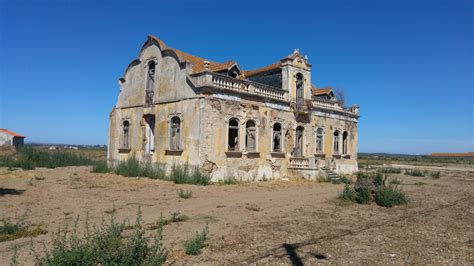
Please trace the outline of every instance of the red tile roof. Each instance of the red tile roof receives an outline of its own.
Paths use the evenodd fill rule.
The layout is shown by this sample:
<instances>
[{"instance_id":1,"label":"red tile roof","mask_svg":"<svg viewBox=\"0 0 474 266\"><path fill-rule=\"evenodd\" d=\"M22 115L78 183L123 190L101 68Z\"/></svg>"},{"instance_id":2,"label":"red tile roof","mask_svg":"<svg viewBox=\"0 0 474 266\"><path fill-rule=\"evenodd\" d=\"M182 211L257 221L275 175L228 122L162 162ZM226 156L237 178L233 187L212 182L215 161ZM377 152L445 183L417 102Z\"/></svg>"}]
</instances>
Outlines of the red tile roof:
<instances>
[{"instance_id":1,"label":"red tile roof","mask_svg":"<svg viewBox=\"0 0 474 266\"><path fill-rule=\"evenodd\" d=\"M272 70L277 69L281 67L281 63L279 62L266 66L256 69L247 71L243 71L244 76L247 77L253 76L259 74Z\"/></svg>"},{"instance_id":2,"label":"red tile roof","mask_svg":"<svg viewBox=\"0 0 474 266\"><path fill-rule=\"evenodd\" d=\"M18 134L7 129L4 129L0 128L0 132L2 132L12 136L21 138L25 138L25 136Z\"/></svg>"},{"instance_id":3,"label":"red tile roof","mask_svg":"<svg viewBox=\"0 0 474 266\"><path fill-rule=\"evenodd\" d=\"M330 87L321 88L321 89L316 87L313 83L312 85L312 92L313 96L316 96L329 94L331 93L333 89Z\"/></svg>"},{"instance_id":4,"label":"red tile roof","mask_svg":"<svg viewBox=\"0 0 474 266\"><path fill-rule=\"evenodd\" d=\"M198 57L184 52L177 49L166 46L163 41L154 36L150 35L149 34L149 38L159 43L162 50L171 50L175 52L178 56L181 61L188 61L192 63L193 73L199 73L205 71L205 66L204 62L207 61L209 62L209 70L213 72L229 69L237 62L233 61L229 61L222 63L215 62Z\"/></svg>"}]
</instances>

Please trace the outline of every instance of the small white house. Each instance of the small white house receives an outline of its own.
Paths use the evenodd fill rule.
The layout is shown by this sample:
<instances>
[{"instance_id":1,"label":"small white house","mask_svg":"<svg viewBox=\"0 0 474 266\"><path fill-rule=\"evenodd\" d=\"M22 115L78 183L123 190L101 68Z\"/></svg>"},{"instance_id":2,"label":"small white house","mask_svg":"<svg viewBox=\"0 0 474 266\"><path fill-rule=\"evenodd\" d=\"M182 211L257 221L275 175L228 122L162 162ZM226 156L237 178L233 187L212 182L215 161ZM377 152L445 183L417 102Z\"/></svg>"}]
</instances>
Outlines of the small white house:
<instances>
[{"instance_id":1,"label":"small white house","mask_svg":"<svg viewBox=\"0 0 474 266\"><path fill-rule=\"evenodd\" d=\"M10 145L16 147L23 146L24 144L24 140L26 137L22 135L18 134L7 129L4 129L0 128L0 146L3 145Z\"/></svg>"}]
</instances>

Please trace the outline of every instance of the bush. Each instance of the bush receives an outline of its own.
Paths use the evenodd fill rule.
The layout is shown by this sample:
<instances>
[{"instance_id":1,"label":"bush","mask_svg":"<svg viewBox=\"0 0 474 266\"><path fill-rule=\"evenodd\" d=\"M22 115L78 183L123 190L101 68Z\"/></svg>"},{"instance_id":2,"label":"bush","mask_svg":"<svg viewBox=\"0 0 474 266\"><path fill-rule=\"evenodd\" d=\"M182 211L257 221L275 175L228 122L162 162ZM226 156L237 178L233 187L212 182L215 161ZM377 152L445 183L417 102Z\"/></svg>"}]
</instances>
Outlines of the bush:
<instances>
[{"instance_id":1,"label":"bush","mask_svg":"<svg viewBox=\"0 0 474 266\"><path fill-rule=\"evenodd\" d=\"M346 184L344 188L344 189L339 196L340 199L347 201L354 201L355 199L355 194L354 190L349 186L351 185Z\"/></svg>"},{"instance_id":2,"label":"bush","mask_svg":"<svg viewBox=\"0 0 474 266\"><path fill-rule=\"evenodd\" d=\"M380 206L387 207L391 207L396 205L407 204L409 200L408 199L408 198L403 191L396 186L392 185L391 185L387 187L382 187L377 190L375 197L375 202Z\"/></svg>"},{"instance_id":3,"label":"bush","mask_svg":"<svg viewBox=\"0 0 474 266\"><path fill-rule=\"evenodd\" d=\"M119 224L114 221L114 217L112 216L109 224L98 226L89 227L86 219L85 233L81 236L77 233L78 218L72 230L65 229L53 235L52 246L50 250L44 250L44 254L40 255L33 251L39 265L160 265L164 264L168 254L167 250L163 248L163 236L162 234L163 226L158 227L157 234L151 243L151 237L145 236L145 230L142 226L141 214L140 210L137 215L136 223L132 228L133 232L128 232L124 235L124 224Z\"/></svg>"},{"instance_id":4,"label":"bush","mask_svg":"<svg viewBox=\"0 0 474 266\"><path fill-rule=\"evenodd\" d=\"M396 173L398 174L402 172L402 169L400 168L382 167L384 168L379 168L378 167L377 172L384 173Z\"/></svg>"},{"instance_id":5,"label":"bush","mask_svg":"<svg viewBox=\"0 0 474 266\"><path fill-rule=\"evenodd\" d=\"M421 177L425 176L425 172L422 171L418 169L406 169L404 174L407 175Z\"/></svg>"},{"instance_id":6,"label":"bush","mask_svg":"<svg viewBox=\"0 0 474 266\"><path fill-rule=\"evenodd\" d=\"M379 172L377 172L374 177L374 181L373 182L376 187L380 186L385 185L385 181L383 177L383 174Z\"/></svg>"},{"instance_id":7,"label":"bush","mask_svg":"<svg viewBox=\"0 0 474 266\"><path fill-rule=\"evenodd\" d=\"M368 204L370 203L372 199L371 192L367 189L361 189L361 190L357 192L355 197L355 201L360 204Z\"/></svg>"},{"instance_id":8,"label":"bush","mask_svg":"<svg viewBox=\"0 0 474 266\"><path fill-rule=\"evenodd\" d=\"M201 250L204 246L208 233L208 225L206 225L206 226L201 233L196 233L195 237L188 240L184 243L184 245L185 251L187 255L197 255L201 253Z\"/></svg>"},{"instance_id":9,"label":"bush","mask_svg":"<svg viewBox=\"0 0 474 266\"><path fill-rule=\"evenodd\" d=\"M435 171L437 172L431 172L430 175L433 179L439 179L440 177L440 171Z\"/></svg>"},{"instance_id":10,"label":"bush","mask_svg":"<svg viewBox=\"0 0 474 266\"><path fill-rule=\"evenodd\" d=\"M187 199L191 197L192 195L192 191L180 189L177 192L177 193L180 198Z\"/></svg>"}]
</instances>

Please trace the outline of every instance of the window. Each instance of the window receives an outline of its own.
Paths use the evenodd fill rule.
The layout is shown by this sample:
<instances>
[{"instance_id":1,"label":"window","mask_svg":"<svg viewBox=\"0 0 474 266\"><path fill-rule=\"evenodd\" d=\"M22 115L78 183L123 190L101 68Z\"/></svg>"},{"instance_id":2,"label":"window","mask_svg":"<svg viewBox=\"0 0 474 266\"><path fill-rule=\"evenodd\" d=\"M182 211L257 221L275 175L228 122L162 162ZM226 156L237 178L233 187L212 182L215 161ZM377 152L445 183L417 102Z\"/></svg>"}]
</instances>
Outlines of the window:
<instances>
[{"instance_id":1,"label":"window","mask_svg":"<svg viewBox=\"0 0 474 266\"><path fill-rule=\"evenodd\" d=\"M298 126L296 129L295 144L294 156L297 157L302 157L303 155L303 133L304 129L302 126Z\"/></svg>"},{"instance_id":2,"label":"window","mask_svg":"<svg viewBox=\"0 0 474 266\"><path fill-rule=\"evenodd\" d=\"M239 149L238 147L239 143L239 122L237 119L233 118L229 120L228 137L228 150L231 151L238 151Z\"/></svg>"},{"instance_id":3,"label":"window","mask_svg":"<svg viewBox=\"0 0 474 266\"><path fill-rule=\"evenodd\" d=\"M339 134L340 136L339 131L335 131L334 133L333 142L333 153L335 154L339 154L339 137L340 139Z\"/></svg>"},{"instance_id":4,"label":"window","mask_svg":"<svg viewBox=\"0 0 474 266\"><path fill-rule=\"evenodd\" d=\"M144 143L145 149L145 153L148 154L152 154L154 151L154 138L155 120L155 116L153 115L145 115L144 117L145 125L145 129L144 127L145 133Z\"/></svg>"},{"instance_id":5,"label":"window","mask_svg":"<svg viewBox=\"0 0 474 266\"><path fill-rule=\"evenodd\" d=\"M343 147L342 145L343 150L343 154L348 154L348 132L345 131L343 134L343 142L342 140Z\"/></svg>"},{"instance_id":6,"label":"window","mask_svg":"<svg viewBox=\"0 0 474 266\"><path fill-rule=\"evenodd\" d=\"M246 124L246 130L245 143L246 151L251 152L255 152L256 150L256 144L257 134L256 129L255 122L251 120L248 120Z\"/></svg>"},{"instance_id":7,"label":"window","mask_svg":"<svg viewBox=\"0 0 474 266\"><path fill-rule=\"evenodd\" d=\"M304 106L304 79L302 74L301 73L297 73L296 76L296 104L297 110L302 110Z\"/></svg>"},{"instance_id":8,"label":"window","mask_svg":"<svg viewBox=\"0 0 474 266\"><path fill-rule=\"evenodd\" d=\"M275 123L273 126L272 146L273 145L272 151L275 152L282 152L282 130L281 125L280 123Z\"/></svg>"},{"instance_id":9,"label":"window","mask_svg":"<svg viewBox=\"0 0 474 266\"><path fill-rule=\"evenodd\" d=\"M323 129L321 128L317 128L316 133L316 153L318 154L322 154L323 152Z\"/></svg>"},{"instance_id":10,"label":"window","mask_svg":"<svg viewBox=\"0 0 474 266\"><path fill-rule=\"evenodd\" d=\"M125 149L127 149L129 148L130 130L130 125L129 121L124 121L122 127L122 143L121 147Z\"/></svg>"},{"instance_id":11,"label":"window","mask_svg":"<svg viewBox=\"0 0 474 266\"><path fill-rule=\"evenodd\" d=\"M146 104L150 104L153 103L154 90L155 78L155 67L156 65L154 61L152 61L148 64L147 75L147 79L145 95L145 100Z\"/></svg>"},{"instance_id":12,"label":"window","mask_svg":"<svg viewBox=\"0 0 474 266\"><path fill-rule=\"evenodd\" d=\"M181 150L180 143L180 124L181 122L179 117L175 116L171 118L170 137L170 150L176 151Z\"/></svg>"}]
</instances>

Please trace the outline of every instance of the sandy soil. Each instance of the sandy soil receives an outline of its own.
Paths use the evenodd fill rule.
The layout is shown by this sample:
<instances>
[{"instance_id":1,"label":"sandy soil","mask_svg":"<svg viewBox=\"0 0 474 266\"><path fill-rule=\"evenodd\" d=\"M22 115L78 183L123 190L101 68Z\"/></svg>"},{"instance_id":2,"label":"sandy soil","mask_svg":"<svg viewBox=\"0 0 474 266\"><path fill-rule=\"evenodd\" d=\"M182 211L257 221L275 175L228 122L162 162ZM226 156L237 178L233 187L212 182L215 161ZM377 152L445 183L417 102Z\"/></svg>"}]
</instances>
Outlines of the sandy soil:
<instances>
[{"instance_id":1,"label":"sandy soil","mask_svg":"<svg viewBox=\"0 0 474 266\"><path fill-rule=\"evenodd\" d=\"M142 209L145 223L157 222L161 214L168 217L170 212L178 211L190 217L189 221L167 225L164 230L166 245L171 251L168 263L191 264L291 263L384 264L474 264L474 173L467 171L443 170L441 179L434 180L429 177L413 177L392 174L404 183L403 188L411 199L410 205L391 208L344 203L336 199L343 185L296 180L263 182L250 184L198 186L190 185L176 185L170 182L146 179L127 178L109 174L89 173L90 167L68 167L53 169L38 169L30 171L0 169L0 219L20 217L27 210L27 221L36 224L42 224L50 233L33 238L33 244L41 250L42 242L49 243L51 234L66 223L71 224L75 216L79 215L82 222L88 212L92 223L98 223L115 207L118 219L134 220L138 207ZM21 264L34 264L29 251L30 238L24 238L0 243L0 265L8 265L14 245L20 246L19 259ZM202 229L209 222L210 240L199 256L186 256L183 250L183 241ZM181 188L193 191L191 199L180 199L175 191ZM45 180L36 180L34 176L42 176ZM426 185L413 185L424 181Z\"/></svg>"}]
</instances>

